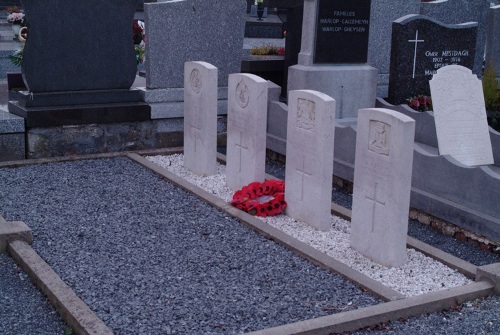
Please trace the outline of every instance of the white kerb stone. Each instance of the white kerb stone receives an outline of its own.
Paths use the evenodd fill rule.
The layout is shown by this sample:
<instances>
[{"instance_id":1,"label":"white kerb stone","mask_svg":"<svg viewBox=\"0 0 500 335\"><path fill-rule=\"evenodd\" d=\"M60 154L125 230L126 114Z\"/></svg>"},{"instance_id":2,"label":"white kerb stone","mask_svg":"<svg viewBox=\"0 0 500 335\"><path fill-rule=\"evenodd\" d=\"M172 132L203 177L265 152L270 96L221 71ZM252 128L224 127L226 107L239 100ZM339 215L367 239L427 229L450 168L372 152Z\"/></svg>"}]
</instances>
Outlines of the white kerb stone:
<instances>
[{"instance_id":1,"label":"white kerb stone","mask_svg":"<svg viewBox=\"0 0 500 335\"><path fill-rule=\"evenodd\" d=\"M287 215L306 223L320 230L325 231L330 230L332 180L334 144L335 116L335 100L326 94L310 90L297 90L289 92L289 103L287 127L286 165L285 178L285 199L287 203Z\"/></svg>"},{"instance_id":2,"label":"white kerb stone","mask_svg":"<svg viewBox=\"0 0 500 335\"><path fill-rule=\"evenodd\" d=\"M403 265L406 261L406 248L412 169L415 122L412 118L391 110L378 108L360 109L358 115L353 195L353 200L350 241L351 247L372 260L388 267L397 267Z\"/></svg>"},{"instance_id":3,"label":"white kerb stone","mask_svg":"<svg viewBox=\"0 0 500 335\"><path fill-rule=\"evenodd\" d=\"M481 81L468 68L458 65L450 65L439 69L429 82L430 86L440 155L450 155L462 164L469 166L485 165L494 163L492 148Z\"/></svg>"},{"instance_id":4,"label":"white kerb stone","mask_svg":"<svg viewBox=\"0 0 500 335\"><path fill-rule=\"evenodd\" d=\"M205 176L215 174L217 167L216 163L217 147L217 99L218 71L216 67L206 62L192 61L194 62L186 62L184 68L184 165L196 174Z\"/></svg>"},{"instance_id":5,"label":"white kerb stone","mask_svg":"<svg viewBox=\"0 0 500 335\"><path fill-rule=\"evenodd\" d=\"M265 180L266 131L267 127L267 110L268 82L255 75L238 73L229 75L227 129L227 149L226 180L227 186L234 190L238 190L243 186L255 181L261 182Z\"/></svg>"}]
</instances>

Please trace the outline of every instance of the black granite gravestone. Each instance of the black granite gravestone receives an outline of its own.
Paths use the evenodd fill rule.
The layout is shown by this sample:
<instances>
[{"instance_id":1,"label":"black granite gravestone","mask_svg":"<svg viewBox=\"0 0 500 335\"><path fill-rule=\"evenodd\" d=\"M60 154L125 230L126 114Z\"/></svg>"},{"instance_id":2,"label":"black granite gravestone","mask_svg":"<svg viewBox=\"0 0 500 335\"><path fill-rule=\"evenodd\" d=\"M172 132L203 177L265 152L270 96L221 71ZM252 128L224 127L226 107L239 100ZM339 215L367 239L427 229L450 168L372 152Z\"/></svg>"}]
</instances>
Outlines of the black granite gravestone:
<instances>
[{"instance_id":1,"label":"black granite gravestone","mask_svg":"<svg viewBox=\"0 0 500 335\"><path fill-rule=\"evenodd\" d=\"M114 0L110 1L94 0L23 0L22 3L29 22L29 35L24 48L22 71L28 92L21 93L19 101L9 104L9 112L25 117L27 127L42 127L72 124L147 120L150 116L150 109L148 105L140 102L139 91L130 89L135 79L137 69L133 42L132 27L133 19L139 0Z\"/></svg>"},{"instance_id":2,"label":"black granite gravestone","mask_svg":"<svg viewBox=\"0 0 500 335\"><path fill-rule=\"evenodd\" d=\"M427 16L411 14L394 21L392 28L392 41L388 101L393 104L405 103L408 98L418 95L430 95L429 81L438 69L447 65L456 64L472 69L474 64L477 32L477 23L467 23L455 25L443 24Z\"/></svg>"},{"instance_id":3,"label":"black granite gravestone","mask_svg":"<svg viewBox=\"0 0 500 335\"><path fill-rule=\"evenodd\" d=\"M318 9L314 63L367 63L369 29L371 0L320 0Z\"/></svg>"}]
</instances>

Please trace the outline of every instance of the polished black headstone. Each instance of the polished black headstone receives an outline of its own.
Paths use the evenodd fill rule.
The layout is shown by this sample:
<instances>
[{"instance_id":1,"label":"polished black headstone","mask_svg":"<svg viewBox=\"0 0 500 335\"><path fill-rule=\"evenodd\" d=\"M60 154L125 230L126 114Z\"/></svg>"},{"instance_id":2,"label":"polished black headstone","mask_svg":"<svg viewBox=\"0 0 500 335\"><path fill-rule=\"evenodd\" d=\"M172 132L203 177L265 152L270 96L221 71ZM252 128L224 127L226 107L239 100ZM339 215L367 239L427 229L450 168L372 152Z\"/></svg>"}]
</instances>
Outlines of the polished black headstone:
<instances>
[{"instance_id":1,"label":"polished black headstone","mask_svg":"<svg viewBox=\"0 0 500 335\"><path fill-rule=\"evenodd\" d=\"M438 69L447 65L456 64L472 69L474 64L477 33L477 23L469 23L457 25L443 24L429 17L420 15L409 15L394 21L392 28L392 41L388 100L393 104L404 104L408 98L419 95L430 95L429 81Z\"/></svg>"},{"instance_id":2,"label":"polished black headstone","mask_svg":"<svg viewBox=\"0 0 500 335\"><path fill-rule=\"evenodd\" d=\"M138 5L138 0L23 0L22 3L29 22L29 35L24 50L22 70L27 87L32 92L122 89L130 88L134 80L136 72L136 64L132 33L132 24L135 11Z\"/></svg>"},{"instance_id":3,"label":"polished black headstone","mask_svg":"<svg viewBox=\"0 0 500 335\"><path fill-rule=\"evenodd\" d=\"M369 29L371 0L319 0L319 6L318 10L314 63L367 63Z\"/></svg>"}]
</instances>

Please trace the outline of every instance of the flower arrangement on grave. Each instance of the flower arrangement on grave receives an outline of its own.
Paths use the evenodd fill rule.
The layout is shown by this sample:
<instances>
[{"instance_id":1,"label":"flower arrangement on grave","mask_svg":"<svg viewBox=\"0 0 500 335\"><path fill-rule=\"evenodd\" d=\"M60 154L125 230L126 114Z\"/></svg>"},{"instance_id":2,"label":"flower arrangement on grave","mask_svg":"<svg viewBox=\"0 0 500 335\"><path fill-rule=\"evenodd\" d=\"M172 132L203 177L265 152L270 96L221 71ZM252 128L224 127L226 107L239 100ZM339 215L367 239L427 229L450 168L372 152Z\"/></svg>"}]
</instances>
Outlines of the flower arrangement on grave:
<instances>
[{"instance_id":1,"label":"flower arrangement on grave","mask_svg":"<svg viewBox=\"0 0 500 335\"><path fill-rule=\"evenodd\" d=\"M255 3L256 6L260 9L262 9L264 7L263 4L263 0L256 0Z\"/></svg>"},{"instance_id":2,"label":"flower arrangement on grave","mask_svg":"<svg viewBox=\"0 0 500 335\"><path fill-rule=\"evenodd\" d=\"M427 111L432 110L432 100L430 96L420 95L409 98L407 99L406 99L408 106L417 111Z\"/></svg>"},{"instance_id":3,"label":"flower arrangement on grave","mask_svg":"<svg viewBox=\"0 0 500 335\"><path fill-rule=\"evenodd\" d=\"M274 45L268 44L264 44L258 47L256 46L252 47L251 52L252 55L285 55L285 48L283 47L279 47Z\"/></svg>"},{"instance_id":4,"label":"flower arrangement on grave","mask_svg":"<svg viewBox=\"0 0 500 335\"><path fill-rule=\"evenodd\" d=\"M23 25L25 21L25 13L15 12L14 13L10 13L7 18L7 21L13 25Z\"/></svg>"},{"instance_id":5,"label":"flower arrangement on grave","mask_svg":"<svg viewBox=\"0 0 500 335\"><path fill-rule=\"evenodd\" d=\"M285 182L278 180L267 180L263 183L257 182L253 182L239 190L235 192L231 202L231 205L252 215L263 217L272 216L281 214L287 205L284 198Z\"/></svg>"},{"instance_id":6,"label":"flower arrangement on grave","mask_svg":"<svg viewBox=\"0 0 500 335\"><path fill-rule=\"evenodd\" d=\"M143 41L144 33L143 23L138 20L134 20L133 23L133 36L134 44L139 44Z\"/></svg>"}]
</instances>

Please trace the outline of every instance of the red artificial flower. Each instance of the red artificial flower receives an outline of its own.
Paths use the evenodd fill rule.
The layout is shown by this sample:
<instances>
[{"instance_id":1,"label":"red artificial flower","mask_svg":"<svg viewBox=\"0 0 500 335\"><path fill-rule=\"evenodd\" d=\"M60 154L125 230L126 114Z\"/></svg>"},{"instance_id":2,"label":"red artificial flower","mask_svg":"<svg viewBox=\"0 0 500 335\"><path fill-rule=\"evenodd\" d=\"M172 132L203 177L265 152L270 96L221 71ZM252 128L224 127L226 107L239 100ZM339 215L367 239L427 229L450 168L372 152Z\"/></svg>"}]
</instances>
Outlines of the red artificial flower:
<instances>
[{"instance_id":1,"label":"red artificial flower","mask_svg":"<svg viewBox=\"0 0 500 335\"><path fill-rule=\"evenodd\" d=\"M262 183L253 182L246 186L245 186L240 190L236 191L231 202L231 205L252 215L264 217L277 215L281 213L287 205L284 199L284 191L285 185L284 181L278 180L268 180ZM259 201L259 196L266 201Z\"/></svg>"}]
</instances>

